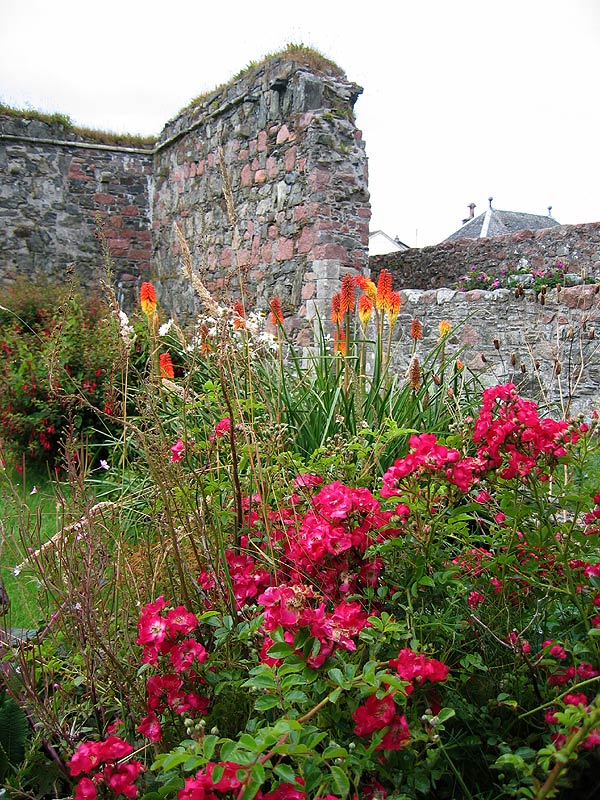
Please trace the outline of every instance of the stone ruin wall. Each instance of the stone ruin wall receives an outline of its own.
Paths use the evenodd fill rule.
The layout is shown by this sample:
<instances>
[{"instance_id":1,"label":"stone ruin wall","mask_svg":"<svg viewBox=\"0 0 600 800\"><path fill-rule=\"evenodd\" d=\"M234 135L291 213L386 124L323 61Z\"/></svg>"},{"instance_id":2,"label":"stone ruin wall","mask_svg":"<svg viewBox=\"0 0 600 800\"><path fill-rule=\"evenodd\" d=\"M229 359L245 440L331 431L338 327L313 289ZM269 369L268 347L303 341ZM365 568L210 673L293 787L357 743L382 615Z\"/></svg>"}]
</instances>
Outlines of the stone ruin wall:
<instances>
[{"instance_id":1,"label":"stone ruin wall","mask_svg":"<svg viewBox=\"0 0 600 800\"><path fill-rule=\"evenodd\" d=\"M536 271L552 269L560 262L567 266L569 272L588 277L595 276L600 279L600 221L578 225L561 225L536 231L522 230L508 235L478 239L459 239L423 248L413 248L384 255L374 256L370 259L371 269L377 271L382 267L392 271L396 283L404 287L427 289L455 286L461 276L469 272L473 265L479 271L499 277L505 269L519 267Z\"/></svg>"},{"instance_id":2,"label":"stone ruin wall","mask_svg":"<svg viewBox=\"0 0 600 800\"><path fill-rule=\"evenodd\" d=\"M318 74L302 65L275 58L188 108L166 126L159 140L147 149L87 141L67 128L39 120L0 116L0 291L21 276L62 281L70 265L86 287L94 288L105 273L103 254L94 230L100 218L112 261L115 286L126 307L132 307L141 280L154 279L162 306L185 322L199 307L181 274L174 222L180 226L202 278L220 301L229 302L242 284L250 305L265 310L272 295L280 296L293 329L300 329L317 311L328 320L330 301L345 271L367 271L369 207L364 143L354 124L353 105L361 89L338 75ZM374 277L383 266L391 270L404 302L397 326L398 370L404 371L411 344L407 332L414 316L424 322L425 340L418 345L421 358L437 341L439 320L446 319L454 325L447 347L488 383L514 379L530 395L541 398L540 385L551 402L564 404L576 383L577 400L571 408L587 412L599 406L600 362L596 341L600 301L595 287L575 286L548 293L543 306L530 289L518 300L511 291L456 293L451 287L472 265L490 274L516 264L539 270L567 261L570 271L600 278L600 222L472 241L464 240L372 258L368 264ZM235 227L227 214L227 181L234 201Z\"/></svg>"},{"instance_id":3,"label":"stone ruin wall","mask_svg":"<svg viewBox=\"0 0 600 800\"><path fill-rule=\"evenodd\" d=\"M243 286L249 308L267 309L270 298L278 296L292 326L309 332L305 322L318 312L329 316L329 303L344 269L366 271L370 211L364 143L354 123L353 106L362 89L338 76L316 75L299 64L274 59L185 112L163 130L155 162L155 187L153 221L154 243L154 275L165 304L187 317L195 306L192 289L180 273L178 247L172 224L177 222L189 246L194 264L209 289L221 302L230 303ZM229 210L227 184L231 190Z\"/></svg>"},{"instance_id":4,"label":"stone ruin wall","mask_svg":"<svg viewBox=\"0 0 600 800\"><path fill-rule=\"evenodd\" d=\"M115 288L125 304L131 304L139 281L150 276L152 251L149 198L152 178L152 152L138 148L122 148L85 140L60 124L0 115L0 289L8 287L19 278L35 281L46 279L53 283L64 282L71 268L84 287L97 290L100 278L106 278L105 262L97 233L99 220L112 258Z\"/></svg>"},{"instance_id":5,"label":"stone ruin wall","mask_svg":"<svg viewBox=\"0 0 600 800\"><path fill-rule=\"evenodd\" d=\"M396 365L402 375L406 371L413 343L409 336L411 322L415 317L423 323L423 340L418 343L417 355L422 363L439 342L439 322L446 319L453 327L447 339L446 356L451 366L457 358L487 386L498 383L513 382L528 397L534 399L554 414L588 414L595 409L600 411L600 294L596 285L578 285L560 290L554 289L547 292L543 304L532 288L516 299L514 289L460 292L448 288L400 290L402 304L396 327Z\"/></svg>"},{"instance_id":6,"label":"stone ruin wall","mask_svg":"<svg viewBox=\"0 0 600 800\"><path fill-rule=\"evenodd\" d=\"M407 338L411 320L416 317L424 323L424 341L420 344L419 355L424 356L437 343L439 322L444 319L454 325L448 341L448 352L454 354L486 384L512 381L528 396L550 405L554 412L589 412L600 407L600 296L598 284L584 284L549 290L543 300L529 287L517 298L513 289L458 291L454 288L461 276L468 273L472 267L497 277L513 266L535 271L552 269L561 261L576 279L600 280L600 222L572 226L559 226L534 232L525 230L510 235L473 240L461 239L422 249L414 249L370 258L370 267L374 277L383 267L392 271L394 288L401 288L402 309L398 322L398 365L405 370L411 342Z\"/></svg>"},{"instance_id":7,"label":"stone ruin wall","mask_svg":"<svg viewBox=\"0 0 600 800\"><path fill-rule=\"evenodd\" d=\"M272 296L278 295L297 330L310 331L305 322L318 312L328 314L328 303L344 270L366 270L370 211L364 142L354 123L353 105L362 90L333 68L325 73L276 56L184 110L166 126L157 142L148 148L123 147L88 141L59 124L0 115L0 287L10 285L19 277L61 281L70 266L85 287L97 286L106 269L96 230L99 218L110 256L118 297L131 309L141 280L154 280L162 307L185 324L198 311L198 301L179 268L180 254L174 227L177 223L190 248L195 268L218 300L228 304L243 291L249 306L265 310ZM227 208L227 184L229 188L234 225Z\"/></svg>"}]
</instances>

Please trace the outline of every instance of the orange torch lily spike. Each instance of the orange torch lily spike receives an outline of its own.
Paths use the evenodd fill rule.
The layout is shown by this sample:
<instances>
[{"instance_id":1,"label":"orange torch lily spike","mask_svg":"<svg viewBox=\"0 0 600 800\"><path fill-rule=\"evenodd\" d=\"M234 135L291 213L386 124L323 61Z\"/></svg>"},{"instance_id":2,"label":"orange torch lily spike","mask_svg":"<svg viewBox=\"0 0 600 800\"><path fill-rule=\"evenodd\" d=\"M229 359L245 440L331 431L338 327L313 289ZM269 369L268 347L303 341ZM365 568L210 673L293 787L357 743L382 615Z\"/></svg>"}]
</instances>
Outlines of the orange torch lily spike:
<instances>
[{"instance_id":1,"label":"orange torch lily spike","mask_svg":"<svg viewBox=\"0 0 600 800\"><path fill-rule=\"evenodd\" d=\"M270 302L271 318L271 323L283 326L284 322L283 312L280 299L277 297L273 297Z\"/></svg>"},{"instance_id":2,"label":"orange torch lily spike","mask_svg":"<svg viewBox=\"0 0 600 800\"><path fill-rule=\"evenodd\" d=\"M159 362L161 377L169 379L174 379L174 369L172 361L170 354L165 352L160 354L159 358Z\"/></svg>"},{"instance_id":3,"label":"orange torch lily spike","mask_svg":"<svg viewBox=\"0 0 600 800\"><path fill-rule=\"evenodd\" d=\"M142 310L147 317L151 317L156 311L157 305L156 292L152 283L148 282L142 282L140 289L140 302Z\"/></svg>"}]
</instances>

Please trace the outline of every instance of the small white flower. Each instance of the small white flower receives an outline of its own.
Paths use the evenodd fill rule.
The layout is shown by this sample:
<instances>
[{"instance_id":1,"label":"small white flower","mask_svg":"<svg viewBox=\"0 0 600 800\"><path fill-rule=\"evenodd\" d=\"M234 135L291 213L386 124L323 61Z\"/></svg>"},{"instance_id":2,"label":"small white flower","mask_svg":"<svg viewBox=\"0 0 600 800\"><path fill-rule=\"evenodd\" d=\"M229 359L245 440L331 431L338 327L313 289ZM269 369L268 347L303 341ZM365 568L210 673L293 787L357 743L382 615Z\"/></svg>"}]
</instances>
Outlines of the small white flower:
<instances>
[{"instance_id":1,"label":"small white flower","mask_svg":"<svg viewBox=\"0 0 600 800\"><path fill-rule=\"evenodd\" d=\"M121 310L119 310L119 318L120 324L119 329L119 333L124 344L127 350L130 350L136 338L135 332L129 321L127 314Z\"/></svg>"},{"instance_id":2,"label":"small white flower","mask_svg":"<svg viewBox=\"0 0 600 800\"><path fill-rule=\"evenodd\" d=\"M37 486L34 485L30 493L30 495L34 495L34 494L38 493L38 489Z\"/></svg>"},{"instance_id":3,"label":"small white flower","mask_svg":"<svg viewBox=\"0 0 600 800\"><path fill-rule=\"evenodd\" d=\"M103 459L101 459L99 463L100 468L107 470L109 469L109 465L107 461Z\"/></svg>"},{"instance_id":4,"label":"small white flower","mask_svg":"<svg viewBox=\"0 0 600 800\"><path fill-rule=\"evenodd\" d=\"M158 332L158 336L161 337L165 336L169 331L171 328L173 324L173 319L169 319L167 322L162 324L159 328Z\"/></svg>"}]
</instances>

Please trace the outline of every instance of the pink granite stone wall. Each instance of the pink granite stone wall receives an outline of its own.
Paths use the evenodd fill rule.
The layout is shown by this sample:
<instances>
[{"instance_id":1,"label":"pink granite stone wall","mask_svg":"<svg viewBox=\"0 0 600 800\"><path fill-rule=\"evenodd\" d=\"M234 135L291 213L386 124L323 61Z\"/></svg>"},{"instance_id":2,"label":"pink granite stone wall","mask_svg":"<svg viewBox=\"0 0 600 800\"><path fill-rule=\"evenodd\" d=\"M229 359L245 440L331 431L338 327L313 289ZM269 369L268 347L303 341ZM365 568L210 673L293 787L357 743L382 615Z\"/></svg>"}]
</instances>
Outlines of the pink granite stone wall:
<instances>
[{"instance_id":1,"label":"pink granite stone wall","mask_svg":"<svg viewBox=\"0 0 600 800\"><path fill-rule=\"evenodd\" d=\"M318 312L327 314L332 284L344 270L361 271L366 270L370 211L364 142L354 123L353 107L361 89L338 74L317 74L301 64L275 58L190 108L165 127L157 146L153 213L154 275L163 304L185 319L193 314L199 306L181 272L174 223L179 226L189 244L195 265L209 289L225 304L240 296L242 289L250 307L266 310L271 296L279 296L293 332L308 331L307 322ZM235 225L228 209L227 184L231 187Z\"/></svg>"}]
</instances>

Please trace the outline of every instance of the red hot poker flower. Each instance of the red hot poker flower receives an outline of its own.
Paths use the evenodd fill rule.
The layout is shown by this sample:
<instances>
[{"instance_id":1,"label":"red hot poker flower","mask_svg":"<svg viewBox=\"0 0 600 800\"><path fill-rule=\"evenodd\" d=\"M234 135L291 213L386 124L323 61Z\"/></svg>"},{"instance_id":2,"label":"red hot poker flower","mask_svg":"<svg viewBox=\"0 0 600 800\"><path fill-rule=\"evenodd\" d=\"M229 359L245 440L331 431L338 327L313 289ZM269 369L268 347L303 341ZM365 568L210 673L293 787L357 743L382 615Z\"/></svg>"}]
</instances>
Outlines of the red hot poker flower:
<instances>
[{"instance_id":1,"label":"red hot poker flower","mask_svg":"<svg viewBox=\"0 0 600 800\"><path fill-rule=\"evenodd\" d=\"M341 298L340 305L340 310L342 314L351 313L354 311L355 305L355 280L350 274L345 274L342 280L341 290L340 294Z\"/></svg>"},{"instance_id":2,"label":"red hot poker flower","mask_svg":"<svg viewBox=\"0 0 600 800\"><path fill-rule=\"evenodd\" d=\"M345 356L347 353L347 343L345 334L345 330L337 330L337 328L334 332L334 354L338 353Z\"/></svg>"},{"instance_id":3,"label":"red hot poker flower","mask_svg":"<svg viewBox=\"0 0 600 800\"><path fill-rule=\"evenodd\" d=\"M355 282L358 287L365 293L370 300L374 302L377 296L377 288L374 282L364 276L360 275L355 277Z\"/></svg>"},{"instance_id":4,"label":"red hot poker flower","mask_svg":"<svg viewBox=\"0 0 600 800\"><path fill-rule=\"evenodd\" d=\"M246 325L246 319L245 312L243 304L239 301L235 301L233 307L233 323L234 329L245 329Z\"/></svg>"},{"instance_id":5,"label":"red hot poker flower","mask_svg":"<svg viewBox=\"0 0 600 800\"><path fill-rule=\"evenodd\" d=\"M401 299L399 293L390 290L387 295L385 302L385 312L388 318L390 324L392 327L395 323L399 313L401 304Z\"/></svg>"},{"instance_id":6,"label":"red hot poker flower","mask_svg":"<svg viewBox=\"0 0 600 800\"><path fill-rule=\"evenodd\" d=\"M271 318L271 323L283 326L284 322L283 312L280 299L274 296L270 302Z\"/></svg>"},{"instance_id":7,"label":"red hot poker flower","mask_svg":"<svg viewBox=\"0 0 600 800\"><path fill-rule=\"evenodd\" d=\"M342 322L343 318L343 314L341 308L341 294L337 293L332 297L331 306L331 318L332 322L338 325Z\"/></svg>"},{"instance_id":8,"label":"red hot poker flower","mask_svg":"<svg viewBox=\"0 0 600 800\"><path fill-rule=\"evenodd\" d=\"M373 305L373 300L366 294L364 294L359 297L358 306L358 312L362 327L366 329L372 313Z\"/></svg>"},{"instance_id":9,"label":"red hot poker flower","mask_svg":"<svg viewBox=\"0 0 600 800\"><path fill-rule=\"evenodd\" d=\"M423 326L419 319L413 319L411 325L410 333L410 337L414 340L421 340L423 337Z\"/></svg>"},{"instance_id":10,"label":"red hot poker flower","mask_svg":"<svg viewBox=\"0 0 600 800\"><path fill-rule=\"evenodd\" d=\"M174 369L171 357L169 353L162 353L159 357L159 362L161 377L170 379L174 379Z\"/></svg>"},{"instance_id":11,"label":"red hot poker flower","mask_svg":"<svg viewBox=\"0 0 600 800\"><path fill-rule=\"evenodd\" d=\"M140 289L140 304L145 315L149 317L153 315L156 310L157 305L156 292L152 283L148 282L142 282Z\"/></svg>"},{"instance_id":12,"label":"red hot poker flower","mask_svg":"<svg viewBox=\"0 0 600 800\"><path fill-rule=\"evenodd\" d=\"M375 301L375 305L378 310L382 310L385 309L389 294L392 290L392 278L391 274L388 270L382 269L379 275L377 286L377 291Z\"/></svg>"}]
</instances>

